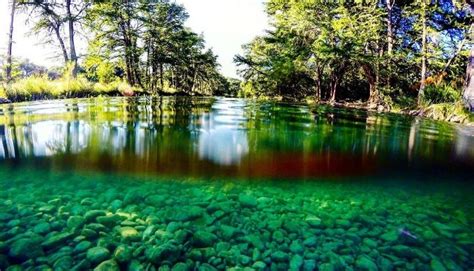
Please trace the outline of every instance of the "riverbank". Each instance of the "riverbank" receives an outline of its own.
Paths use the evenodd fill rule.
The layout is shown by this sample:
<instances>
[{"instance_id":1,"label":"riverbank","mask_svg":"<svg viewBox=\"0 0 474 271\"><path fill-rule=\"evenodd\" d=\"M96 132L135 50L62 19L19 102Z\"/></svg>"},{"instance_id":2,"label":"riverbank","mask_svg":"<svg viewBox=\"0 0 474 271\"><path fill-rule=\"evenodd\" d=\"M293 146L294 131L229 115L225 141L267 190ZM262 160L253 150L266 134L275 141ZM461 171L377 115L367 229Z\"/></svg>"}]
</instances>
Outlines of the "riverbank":
<instances>
[{"instance_id":1,"label":"riverbank","mask_svg":"<svg viewBox=\"0 0 474 271\"><path fill-rule=\"evenodd\" d=\"M468 110L461 101L454 103L449 103L431 104L421 108L411 107L392 106L388 107L380 106L372 106L367 104L367 102L338 102L331 104L324 102L319 102L317 103L327 104L332 106L365 110L374 111L381 113L393 113L414 116L423 117L441 121L444 121L472 126L474 126L474 114L468 111ZM317 102L312 99L308 99L305 101L309 104L314 104Z\"/></svg>"},{"instance_id":2,"label":"riverbank","mask_svg":"<svg viewBox=\"0 0 474 271\"><path fill-rule=\"evenodd\" d=\"M76 98L96 97L101 96L132 96L149 95L144 91L130 85L122 81L117 81L106 83L90 82L84 78L51 80L40 77L30 77L16 82L9 86L0 86L0 104L4 103L21 102L44 100ZM312 98L307 98L303 102L312 105L317 103L346 108L360 109L379 112L403 114L406 115L424 117L436 120L458 123L466 125L474 125L474 115L467 110L462 102L452 103L433 104L420 108L405 106L394 105L390 106L374 106L369 105L365 102L337 102L333 104L321 101L316 101ZM268 97L260 97L259 100L270 100L281 101L288 100L281 97L270 98ZM164 91L164 95L180 95L180 93L172 89L168 89ZM293 102L301 102L301 100L289 100Z\"/></svg>"},{"instance_id":3,"label":"riverbank","mask_svg":"<svg viewBox=\"0 0 474 271\"><path fill-rule=\"evenodd\" d=\"M104 96L133 96L143 91L139 89L135 88L124 82L119 80L106 83L92 82L83 77L73 78L68 77L52 80L42 77L33 77L35 76L19 80L9 85L0 86L0 98L2 103L17 102L58 99L77 98Z\"/></svg>"}]
</instances>

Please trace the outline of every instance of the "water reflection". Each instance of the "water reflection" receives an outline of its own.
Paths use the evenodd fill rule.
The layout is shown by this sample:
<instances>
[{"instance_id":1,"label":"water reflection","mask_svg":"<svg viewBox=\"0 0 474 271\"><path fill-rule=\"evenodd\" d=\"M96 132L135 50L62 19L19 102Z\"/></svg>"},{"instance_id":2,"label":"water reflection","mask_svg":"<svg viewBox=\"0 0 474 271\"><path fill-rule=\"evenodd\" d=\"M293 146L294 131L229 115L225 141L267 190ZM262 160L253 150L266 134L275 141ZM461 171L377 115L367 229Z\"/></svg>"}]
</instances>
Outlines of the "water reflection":
<instances>
[{"instance_id":1,"label":"water reflection","mask_svg":"<svg viewBox=\"0 0 474 271\"><path fill-rule=\"evenodd\" d=\"M55 167L67 166L91 170L116 170L193 175L217 175L279 177L350 176L388 171L392 166L397 170L422 166L448 167L454 164L467 169L474 164L474 138L472 129L434 121L391 115L372 114L361 110L348 110L318 106L312 107L289 104L263 103L234 99L180 98L133 99L111 98L90 100L84 99L17 105L5 107L0 115L0 159L17 163L44 161Z\"/></svg>"},{"instance_id":2,"label":"water reflection","mask_svg":"<svg viewBox=\"0 0 474 271\"><path fill-rule=\"evenodd\" d=\"M241 160L249 151L246 131L243 129L247 120L245 117L245 101L241 100L235 100L231 105L229 100L218 99L212 106L210 113L204 113L200 118L201 129L200 130L198 145L198 151L200 159L207 159L217 164L227 166L240 164Z\"/></svg>"}]
</instances>

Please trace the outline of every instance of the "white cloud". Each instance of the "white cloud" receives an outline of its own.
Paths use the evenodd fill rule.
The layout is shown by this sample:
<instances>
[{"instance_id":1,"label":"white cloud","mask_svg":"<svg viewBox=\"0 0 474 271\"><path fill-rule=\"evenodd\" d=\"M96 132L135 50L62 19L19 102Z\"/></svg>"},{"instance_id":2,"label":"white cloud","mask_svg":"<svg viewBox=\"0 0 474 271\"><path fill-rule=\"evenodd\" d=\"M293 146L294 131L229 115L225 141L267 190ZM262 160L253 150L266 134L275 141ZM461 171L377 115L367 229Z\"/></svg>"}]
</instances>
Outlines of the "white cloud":
<instances>
[{"instance_id":1,"label":"white cloud","mask_svg":"<svg viewBox=\"0 0 474 271\"><path fill-rule=\"evenodd\" d=\"M246 43L250 42L255 36L262 33L267 26L267 18L264 11L264 5L263 0L176 0L177 3L184 5L190 16L186 24L196 32L204 35L208 47L213 49L214 53L219 56L219 62L222 66L221 70L224 75L236 77L236 69L233 63L233 58L236 54L241 53L241 46ZM34 62L42 65L51 66L61 64L61 59L57 51L46 46L40 44L40 38L35 36L28 36L28 26L24 25L27 18L27 14L17 14L15 24L15 33L14 38L15 44L13 54L18 57L22 57L27 58ZM0 0L0 55L5 53L8 37L10 1L6 0Z\"/></svg>"}]
</instances>

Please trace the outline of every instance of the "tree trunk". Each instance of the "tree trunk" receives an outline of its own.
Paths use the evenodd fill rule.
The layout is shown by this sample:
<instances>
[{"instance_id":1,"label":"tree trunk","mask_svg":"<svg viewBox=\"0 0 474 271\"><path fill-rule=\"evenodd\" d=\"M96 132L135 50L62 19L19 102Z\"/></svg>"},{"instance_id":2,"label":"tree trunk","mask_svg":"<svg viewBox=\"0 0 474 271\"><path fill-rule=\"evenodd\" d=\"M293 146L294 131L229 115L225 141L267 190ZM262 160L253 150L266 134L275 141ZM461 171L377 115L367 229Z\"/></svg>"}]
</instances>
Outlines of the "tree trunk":
<instances>
[{"instance_id":1,"label":"tree trunk","mask_svg":"<svg viewBox=\"0 0 474 271\"><path fill-rule=\"evenodd\" d=\"M160 93L163 93L164 91L164 74L163 63L161 63L159 64L160 68L160 82L161 88Z\"/></svg>"},{"instance_id":2,"label":"tree trunk","mask_svg":"<svg viewBox=\"0 0 474 271\"><path fill-rule=\"evenodd\" d=\"M392 11L394 3L394 0L386 0L387 18L387 52L389 56L392 55L394 39L393 36L393 30L392 15Z\"/></svg>"},{"instance_id":3,"label":"tree trunk","mask_svg":"<svg viewBox=\"0 0 474 271\"><path fill-rule=\"evenodd\" d=\"M12 54L13 40L14 22L14 18L16 6L16 0L12 0L11 10L10 21L9 37L8 44L7 54L6 75L6 82L8 83L10 82L12 78L11 74L12 68Z\"/></svg>"},{"instance_id":4,"label":"tree trunk","mask_svg":"<svg viewBox=\"0 0 474 271\"><path fill-rule=\"evenodd\" d=\"M77 76L78 68L76 51L75 46L75 42L74 37L75 33L74 26L74 20L71 11L71 1L73 0L66 0L66 8L68 25L69 35L70 55L70 60L72 61L73 65L72 76L75 77Z\"/></svg>"},{"instance_id":5,"label":"tree trunk","mask_svg":"<svg viewBox=\"0 0 474 271\"><path fill-rule=\"evenodd\" d=\"M465 87L464 86L463 96L470 111L474 111L474 47L471 47L469 59L466 72Z\"/></svg>"},{"instance_id":6,"label":"tree trunk","mask_svg":"<svg viewBox=\"0 0 474 271\"><path fill-rule=\"evenodd\" d=\"M58 24L52 23L55 25L53 26L55 34L59 42L63 55L66 65L69 61L69 59L66 47L64 41L61 36L60 29L60 24Z\"/></svg>"},{"instance_id":7,"label":"tree trunk","mask_svg":"<svg viewBox=\"0 0 474 271\"><path fill-rule=\"evenodd\" d=\"M317 67L317 72L316 87L316 91L315 95L316 101L321 101L322 96L321 95L322 88L321 85L322 75L322 71L321 67Z\"/></svg>"},{"instance_id":8,"label":"tree trunk","mask_svg":"<svg viewBox=\"0 0 474 271\"><path fill-rule=\"evenodd\" d=\"M336 76L335 73L331 76L330 92L330 96L329 101L331 104L335 103L336 99L336 94L338 83L339 80L337 74Z\"/></svg>"},{"instance_id":9,"label":"tree trunk","mask_svg":"<svg viewBox=\"0 0 474 271\"><path fill-rule=\"evenodd\" d=\"M418 95L418 105L421 105L424 95L424 91L426 84L425 85L426 77L426 48L427 32L426 11L426 0L422 0L421 4L422 6L422 15L421 13L422 21L422 49L421 47L422 53L421 51L422 58L421 63L421 78L420 87Z\"/></svg>"},{"instance_id":10,"label":"tree trunk","mask_svg":"<svg viewBox=\"0 0 474 271\"><path fill-rule=\"evenodd\" d=\"M368 102L371 106L372 105L376 104L378 101L377 77L377 76L373 69L369 64L366 64L362 66L362 67L366 76L367 80L369 84L369 97Z\"/></svg>"}]
</instances>

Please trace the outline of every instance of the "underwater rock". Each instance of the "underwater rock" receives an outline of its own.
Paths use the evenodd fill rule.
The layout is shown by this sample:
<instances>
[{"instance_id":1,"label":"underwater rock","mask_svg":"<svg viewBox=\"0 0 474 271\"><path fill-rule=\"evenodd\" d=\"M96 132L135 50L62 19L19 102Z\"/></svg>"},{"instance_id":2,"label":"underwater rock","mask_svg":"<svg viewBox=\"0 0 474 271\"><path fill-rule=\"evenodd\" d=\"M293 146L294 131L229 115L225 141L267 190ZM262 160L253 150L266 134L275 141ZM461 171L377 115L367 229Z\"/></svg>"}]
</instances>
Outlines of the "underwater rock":
<instances>
[{"instance_id":1,"label":"underwater rock","mask_svg":"<svg viewBox=\"0 0 474 271\"><path fill-rule=\"evenodd\" d=\"M104 261L101 263L95 268L94 267L94 271L120 271L120 270L119 266L115 260L106 260L108 261Z\"/></svg>"},{"instance_id":2,"label":"underwater rock","mask_svg":"<svg viewBox=\"0 0 474 271\"><path fill-rule=\"evenodd\" d=\"M149 195L145 200L146 203L153 206L158 207L162 206L166 204L166 198L168 197L161 195Z\"/></svg>"},{"instance_id":3,"label":"underwater rock","mask_svg":"<svg viewBox=\"0 0 474 271\"><path fill-rule=\"evenodd\" d=\"M434 271L445 271L447 270L443 264L442 262L441 262L437 259L432 259L430 263L431 270Z\"/></svg>"},{"instance_id":4,"label":"underwater rock","mask_svg":"<svg viewBox=\"0 0 474 271\"><path fill-rule=\"evenodd\" d=\"M263 262L261 261L257 261L252 265L252 269L253 268L257 270L264 270L266 266L267 265Z\"/></svg>"},{"instance_id":5,"label":"underwater rock","mask_svg":"<svg viewBox=\"0 0 474 271\"><path fill-rule=\"evenodd\" d=\"M200 248L208 247L212 246L217 239L217 236L214 234L206 231L200 230L198 231L196 231L193 235L193 245L196 247L202 247Z\"/></svg>"},{"instance_id":6,"label":"underwater rock","mask_svg":"<svg viewBox=\"0 0 474 271\"><path fill-rule=\"evenodd\" d=\"M278 231L273 232L272 238L274 238L272 239L278 243L280 243L284 242L284 237L285 237L282 231L276 230Z\"/></svg>"},{"instance_id":7,"label":"underwater rock","mask_svg":"<svg viewBox=\"0 0 474 271\"><path fill-rule=\"evenodd\" d=\"M119 230L120 235L124 241L138 241L141 239L141 235L135 228L129 227L121 227Z\"/></svg>"},{"instance_id":8,"label":"underwater rock","mask_svg":"<svg viewBox=\"0 0 474 271\"><path fill-rule=\"evenodd\" d=\"M67 227L70 229L74 230L83 226L85 222L85 220L83 217L77 216L72 216L68 218L67 223Z\"/></svg>"},{"instance_id":9,"label":"underwater rock","mask_svg":"<svg viewBox=\"0 0 474 271\"><path fill-rule=\"evenodd\" d=\"M370 271L374 271L378 270L378 268L374 261L368 256L366 255L362 255L357 258L355 266L359 269L362 270Z\"/></svg>"},{"instance_id":10,"label":"underwater rock","mask_svg":"<svg viewBox=\"0 0 474 271\"><path fill-rule=\"evenodd\" d=\"M119 245L115 250L114 254L114 258L120 263L124 263L129 262L132 258L132 254L131 250L127 247L123 245Z\"/></svg>"},{"instance_id":11,"label":"underwater rock","mask_svg":"<svg viewBox=\"0 0 474 271\"><path fill-rule=\"evenodd\" d=\"M380 236L381 239L387 242L393 242L397 240L398 240L399 236L399 232L395 230L393 230L388 232L387 232Z\"/></svg>"},{"instance_id":12,"label":"underwater rock","mask_svg":"<svg viewBox=\"0 0 474 271\"><path fill-rule=\"evenodd\" d=\"M244 194L240 194L238 199L242 206L248 208L252 208L257 206L257 200L255 197L248 195Z\"/></svg>"},{"instance_id":13,"label":"underwater rock","mask_svg":"<svg viewBox=\"0 0 474 271\"><path fill-rule=\"evenodd\" d=\"M45 234L51 231L51 227L49 223L45 222L42 222L38 224L33 228L33 232L37 233L38 234Z\"/></svg>"},{"instance_id":14,"label":"underwater rock","mask_svg":"<svg viewBox=\"0 0 474 271\"><path fill-rule=\"evenodd\" d=\"M87 252L86 256L89 261L94 264L100 263L101 262L109 258L110 254L109 250L107 248L101 247L95 247L87 250Z\"/></svg>"},{"instance_id":15,"label":"underwater rock","mask_svg":"<svg viewBox=\"0 0 474 271\"><path fill-rule=\"evenodd\" d=\"M24 238L26 239L19 239L12 243L11 247L8 254L11 257L18 260L25 261L29 259L34 259L38 257L45 255L42 249L37 242L33 241L35 240Z\"/></svg>"},{"instance_id":16,"label":"underwater rock","mask_svg":"<svg viewBox=\"0 0 474 271\"><path fill-rule=\"evenodd\" d=\"M234 227L225 225L222 225L220 228L223 239L228 240L234 237L235 234L237 233L238 229Z\"/></svg>"},{"instance_id":17,"label":"underwater rock","mask_svg":"<svg viewBox=\"0 0 474 271\"><path fill-rule=\"evenodd\" d=\"M98 216L96 219L97 222L107 227L112 227L118 224L125 219L121 216L116 214L113 215L103 216Z\"/></svg>"},{"instance_id":18,"label":"underwater rock","mask_svg":"<svg viewBox=\"0 0 474 271\"><path fill-rule=\"evenodd\" d=\"M112 211L116 211L122 207L123 206L123 202L121 200L115 199L117 200L113 200L110 204L110 208Z\"/></svg>"},{"instance_id":19,"label":"underwater rock","mask_svg":"<svg viewBox=\"0 0 474 271\"><path fill-rule=\"evenodd\" d=\"M55 261L53 265L54 270L70 270L73 265L73 258L70 256L63 256Z\"/></svg>"},{"instance_id":20,"label":"underwater rock","mask_svg":"<svg viewBox=\"0 0 474 271\"><path fill-rule=\"evenodd\" d=\"M304 240L303 244L306 246L311 247L313 247L317 245L317 238L315 237L309 237L311 238L306 238L308 239Z\"/></svg>"},{"instance_id":21,"label":"underwater rock","mask_svg":"<svg viewBox=\"0 0 474 271\"><path fill-rule=\"evenodd\" d=\"M414 258L418 255L417 254L415 250L410 248L410 247L403 245L398 245L391 247L391 248L394 254L400 257L409 259Z\"/></svg>"},{"instance_id":22,"label":"underwater rock","mask_svg":"<svg viewBox=\"0 0 474 271\"><path fill-rule=\"evenodd\" d=\"M185 263L181 262L180 262L178 263L177 263L173 266L171 270L174 271L188 271L192 269Z\"/></svg>"},{"instance_id":23,"label":"underwater rock","mask_svg":"<svg viewBox=\"0 0 474 271\"><path fill-rule=\"evenodd\" d=\"M139 203L143 200L144 196L144 195L143 191L139 190L132 190L127 193L124 198L123 203L126 205L130 204Z\"/></svg>"},{"instance_id":24,"label":"underwater rock","mask_svg":"<svg viewBox=\"0 0 474 271\"><path fill-rule=\"evenodd\" d=\"M287 262L289 259L289 255L286 253L282 251L276 251L271 254L272 261L273 260L277 262Z\"/></svg>"},{"instance_id":25,"label":"underwater rock","mask_svg":"<svg viewBox=\"0 0 474 271\"><path fill-rule=\"evenodd\" d=\"M290 251L296 254L300 254L304 252L304 248L300 241L298 240L294 240L290 245Z\"/></svg>"},{"instance_id":26,"label":"underwater rock","mask_svg":"<svg viewBox=\"0 0 474 271\"><path fill-rule=\"evenodd\" d=\"M89 261L86 259L84 259L82 260L70 269L72 271L76 271L89 270L91 265Z\"/></svg>"},{"instance_id":27,"label":"underwater rock","mask_svg":"<svg viewBox=\"0 0 474 271\"><path fill-rule=\"evenodd\" d=\"M217 269L211 265L206 263L203 263L205 264L201 264L198 268L198 271L216 271L219 269Z\"/></svg>"},{"instance_id":28,"label":"underwater rock","mask_svg":"<svg viewBox=\"0 0 474 271\"><path fill-rule=\"evenodd\" d=\"M157 264L159 264L164 260L166 260L172 262L176 261L180 256L181 254L181 249L175 244L171 242L169 242L157 247L151 247L147 249L145 253L148 260L149 260Z\"/></svg>"},{"instance_id":29,"label":"underwater rock","mask_svg":"<svg viewBox=\"0 0 474 271\"><path fill-rule=\"evenodd\" d=\"M105 216L106 214L106 212L102 210L89 210L91 211L87 211L84 215L84 220L85 218L86 222L91 222L95 220L98 216Z\"/></svg>"},{"instance_id":30,"label":"underwater rock","mask_svg":"<svg viewBox=\"0 0 474 271\"><path fill-rule=\"evenodd\" d=\"M291 258L290 263L290 270L296 270L294 271L300 270L303 265L303 257L302 257L299 255L295 255Z\"/></svg>"},{"instance_id":31,"label":"underwater rock","mask_svg":"<svg viewBox=\"0 0 474 271\"><path fill-rule=\"evenodd\" d=\"M0 212L0 222L3 222L11 220L13 217L13 215L5 212Z\"/></svg>"},{"instance_id":32,"label":"underwater rock","mask_svg":"<svg viewBox=\"0 0 474 271\"><path fill-rule=\"evenodd\" d=\"M73 235L72 233L64 232L66 233L61 233L51 236L44 241L41 245L43 247L47 249L51 249L59 245L66 245L65 242L70 239Z\"/></svg>"},{"instance_id":33,"label":"underwater rock","mask_svg":"<svg viewBox=\"0 0 474 271\"><path fill-rule=\"evenodd\" d=\"M205 211L203 208L195 206L191 206L193 207L190 207L177 213L175 217L175 220L184 222L194 220L199 218L203 216L205 212Z\"/></svg>"},{"instance_id":34,"label":"underwater rock","mask_svg":"<svg viewBox=\"0 0 474 271\"><path fill-rule=\"evenodd\" d=\"M76 245L74 249L75 254L76 253L79 253L87 251L92 245L92 243L88 241L82 241Z\"/></svg>"}]
</instances>

